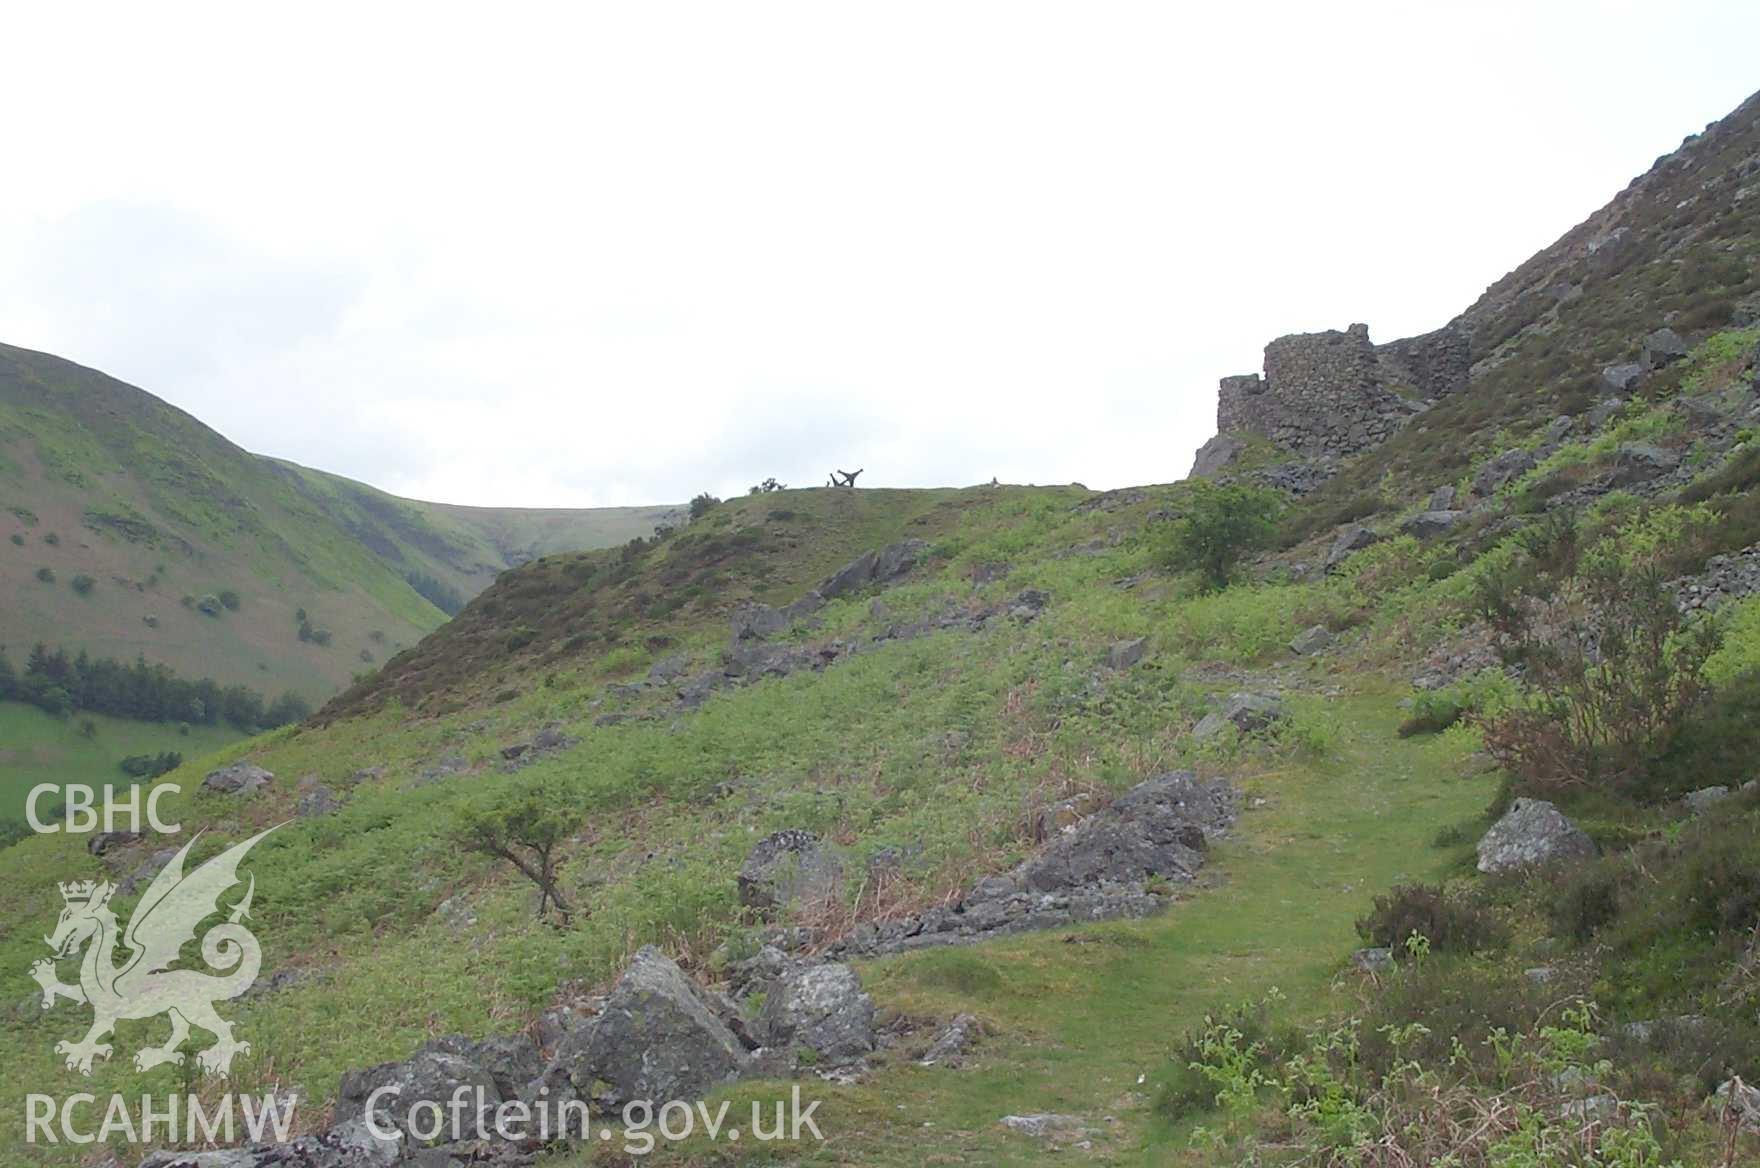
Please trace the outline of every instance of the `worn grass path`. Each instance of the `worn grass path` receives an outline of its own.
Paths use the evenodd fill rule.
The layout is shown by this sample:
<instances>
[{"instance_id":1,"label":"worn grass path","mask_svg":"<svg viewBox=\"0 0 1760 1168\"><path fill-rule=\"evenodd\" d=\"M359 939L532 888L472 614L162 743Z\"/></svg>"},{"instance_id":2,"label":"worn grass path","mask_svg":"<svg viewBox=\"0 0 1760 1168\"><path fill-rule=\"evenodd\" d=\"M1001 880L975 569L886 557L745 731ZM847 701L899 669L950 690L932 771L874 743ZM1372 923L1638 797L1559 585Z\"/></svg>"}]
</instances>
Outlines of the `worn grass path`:
<instances>
[{"instance_id":1,"label":"worn grass path","mask_svg":"<svg viewBox=\"0 0 1760 1168\"><path fill-rule=\"evenodd\" d=\"M1060 1155L1110 1164L1205 1163L1202 1155L1186 1152L1189 1128L1158 1117L1152 1103L1175 1042L1208 1013L1280 989L1282 1017L1314 1020L1343 1001L1339 975L1357 941L1353 923L1377 894L1400 880L1436 877L1461 859L1466 848L1436 848L1438 830L1477 816L1492 798L1493 779L1468 777L1470 741L1454 736L1401 741L1395 690L1381 687L1337 700L1336 741L1319 757L1278 766L1243 779L1248 798L1266 804L1245 814L1233 839L1217 848L1209 872L1214 882L1154 920L1063 930L971 947L936 950L866 964L863 975L879 1004L915 1016L972 1011L997 1031L962 1070L924 1069L902 1061L853 1088L811 1082L804 1093L824 1100L815 1116L827 1139L819 1146L698 1144L658 1156L667 1163L785 1162L877 1165L1010 1164L1043 1162L1047 1145L1004 1131L996 1121L1006 1113L1055 1112L1079 1116L1095 1131L1091 1150L1067 1149ZM750 1119L749 1102L772 1094L751 1084L730 1093L729 1123ZM561 1163L606 1162L579 1154Z\"/></svg>"}]
</instances>

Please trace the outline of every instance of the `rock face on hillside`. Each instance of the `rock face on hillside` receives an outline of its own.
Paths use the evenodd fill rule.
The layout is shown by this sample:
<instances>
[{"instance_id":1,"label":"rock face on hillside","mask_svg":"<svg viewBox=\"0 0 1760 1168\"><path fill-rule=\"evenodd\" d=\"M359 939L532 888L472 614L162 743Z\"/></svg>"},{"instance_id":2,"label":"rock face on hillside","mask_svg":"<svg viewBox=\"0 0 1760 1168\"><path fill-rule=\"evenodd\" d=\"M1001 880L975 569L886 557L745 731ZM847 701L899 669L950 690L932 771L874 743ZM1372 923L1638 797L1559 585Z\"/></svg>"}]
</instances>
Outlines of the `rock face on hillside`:
<instances>
[{"instance_id":1,"label":"rock face on hillside","mask_svg":"<svg viewBox=\"0 0 1760 1168\"><path fill-rule=\"evenodd\" d=\"M874 584L889 582L909 572L927 552L928 544L923 540L909 539L866 553L834 574L819 586L818 593L828 600L855 592Z\"/></svg>"}]
</instances>

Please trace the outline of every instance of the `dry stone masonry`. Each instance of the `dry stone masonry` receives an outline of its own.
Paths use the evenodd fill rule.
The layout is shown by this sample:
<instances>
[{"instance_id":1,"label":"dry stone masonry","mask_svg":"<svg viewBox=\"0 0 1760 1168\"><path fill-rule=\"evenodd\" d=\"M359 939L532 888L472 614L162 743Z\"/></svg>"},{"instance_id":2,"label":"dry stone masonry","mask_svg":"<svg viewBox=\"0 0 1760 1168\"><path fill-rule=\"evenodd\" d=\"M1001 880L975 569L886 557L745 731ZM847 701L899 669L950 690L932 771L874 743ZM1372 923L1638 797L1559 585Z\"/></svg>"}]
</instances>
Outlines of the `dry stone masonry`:
<instances>
[{"instance_id":1,"label":"dry stone masonry","mask_svg":"<svg viewBox=\"0 0 1760 1168\"><path fill-rule=\"evenodd\" d=\"M1389 438L1427 400L1454 392L1466 384L1466 339L1451 329L1378 347L1371 342L1366 324L1352 324L1347 330L1291 335L1273 340L1265 349L1263 374L1226 377L1219 383L1218 428L1221 433L1256 433L1297 454L1310 458L1347 456L1375 446Z\"/></svg>"}]
</instances>

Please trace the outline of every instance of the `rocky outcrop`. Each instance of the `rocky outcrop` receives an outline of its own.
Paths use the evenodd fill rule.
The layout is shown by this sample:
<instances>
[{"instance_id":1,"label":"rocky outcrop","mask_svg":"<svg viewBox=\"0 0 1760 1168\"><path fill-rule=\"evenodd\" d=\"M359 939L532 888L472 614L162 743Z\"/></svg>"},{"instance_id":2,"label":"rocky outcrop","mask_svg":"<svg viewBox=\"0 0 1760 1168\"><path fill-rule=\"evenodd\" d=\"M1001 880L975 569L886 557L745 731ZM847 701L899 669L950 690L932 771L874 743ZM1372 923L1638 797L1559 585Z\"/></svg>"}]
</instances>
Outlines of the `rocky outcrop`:
<instances>
[{"instance_id":1,"label":"rocky outcrop","mask_svg":"<svg viewBox=\"0 0 1760 1168\"><path fill-rule=\"evenodd\" d=\"M1335 642L1334 634L1323 625L1315 625L1302 632L1289 643L1290 651L1299 656L1312 656L1323 652Z\"/></svg>"},{"instance_id":2,"label":"rocky outcrop","mask_svg":"<svg viewBox=\"0 0 1760 1168\"><path fill-rule=\"evenodd\" d=\"M1481 873L1500 873L1547 864L1593 858L1597 852L1593 841L1552 804L1541 800L1517 798L1502 818L1486 834L1477 845L1478 869Z\"/></svg>"},{"instance_id":3,"label":"rocky outcrop","mask_svg":"<svg viewBox=\"0 0 1760 1168\"><path fill-rule=\"evenodd\" d=\"M1677 603L1683 610L1714 609L1728 601L1743 598L1760 592L1760 543L1733 553L1715 556L1708 560L1700 574L1671 581Z\"/></svg>"},{"instance_id":4,"label":"rocky outcrop","mask_svg":"<svg viewBox=\"0 0 1760 1168\"><path fill-rule=\"evenodd\" d=\"M832 575L816 589L823 598L832 599L859 591L872 585L891 582L914 568L928 550L928 543L919 539L909 539L866 553Z\"/></svg>"},{"instance_id":5,"label":"rocky outcrop","mask_svg":"<svg viewBox=\"0 0 1760 1168\"><path fill-rule=\"evenodd\" d=\"M1011 871L978 881L958 902L903 919L863 923L828 949L834 957L876 955L976 941L991 936L1058 927L1087 921L1144 917L1163 908L1165 886L1191 881L1206 860L1208 843L1228 830L1238 811L1238 792L1224 780L1201 780L1188 772L1172 772L1143 782L1095 813L1056 834L1040 851Z\"/></svg>"},{"instance_id":6,"label":"rocky outcrop","mask_svg":"<svg viewBox=\"0 0 1760 1168\"><path fill-rule=\"evenodd\" d=\"M629 1101L690 1102L743 1076L789 1074L799 1065L850 1071L879 1046L874 1005L853 969L837 963L791 959L771 948L745 964L738 1003L699 986L657 948L639 950L606 998L548 1011L534 1029L537 1039L523 1033L476 1039L453 1035L432 1040L405 1059L343 1074L331 1130L282 1144L202 1153L156 1153L141 1168L387 1168L394 1164L483 1164L526 1168L548 1144L582 1139L584 1121L612 1116ZM546 1060L538 1042L555 1052Z\"/></svg>"}]
</instances>

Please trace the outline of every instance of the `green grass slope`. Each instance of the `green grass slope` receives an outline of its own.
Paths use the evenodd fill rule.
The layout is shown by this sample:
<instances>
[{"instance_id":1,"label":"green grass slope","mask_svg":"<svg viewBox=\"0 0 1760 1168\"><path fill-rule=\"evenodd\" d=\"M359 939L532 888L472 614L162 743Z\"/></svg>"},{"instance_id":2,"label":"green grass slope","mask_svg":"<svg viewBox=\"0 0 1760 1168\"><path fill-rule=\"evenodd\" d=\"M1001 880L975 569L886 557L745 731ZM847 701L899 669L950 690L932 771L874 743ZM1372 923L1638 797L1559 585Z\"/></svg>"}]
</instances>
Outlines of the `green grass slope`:
<instances>
[{"instance_id":1,"label":"green grass slope","mask_svg":"<svg viewBox=\"0 0 1760 1168\"><path fill-rule=\"evenodd\" d=\"M293 689L316 701L443 622L445 614L428 598L467 600L507 567L555 549L602 546L650 529L666 508L557 511L459 508L403 500L352 481L249 454L185 413L134 387L53 356L0 345L0 548L0 588L9 599L0 613L0 641L17 657L38 639L125 660L139 653L184 673L274 692ZM199 601L229 591L241 598L237 610L205 615ZM302 608L312 626L331 632L328 646L296 636ZM73 587L76 576L91 580L83 594Z\"/></svg>"},{"instance_id":2,"label":"green grass slope","mask_svg":"<svg viewBox=\"0 0 1760 1168\"><path fill-rule=\"evenodd\" d=\"M241 737L227 726L194 726L183 732L176 727L94 715L80 715L67 719L57 719L31 705L0 701L0 820L22 820L26 795L38 784L103 786L109 784L121 787L130 782L117 766L125 757L176 751L187 759L205 756ZM44 811L60 800L49 798Z\"/></svg>"}]
</instances>

